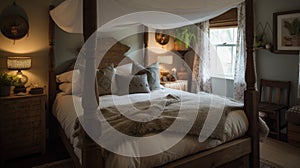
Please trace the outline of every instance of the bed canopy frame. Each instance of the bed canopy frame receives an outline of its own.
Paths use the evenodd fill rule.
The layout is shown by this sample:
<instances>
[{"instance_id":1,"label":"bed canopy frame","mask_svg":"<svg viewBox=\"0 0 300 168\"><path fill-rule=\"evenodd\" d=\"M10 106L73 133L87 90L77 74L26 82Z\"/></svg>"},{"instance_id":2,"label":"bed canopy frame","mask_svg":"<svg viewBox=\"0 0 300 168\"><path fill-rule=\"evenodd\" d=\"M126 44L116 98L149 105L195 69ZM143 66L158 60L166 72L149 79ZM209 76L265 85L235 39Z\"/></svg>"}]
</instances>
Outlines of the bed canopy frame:
<instances>
[{"instance_id":1,"label":"bed canopy frame","mask_svg":"<svg viewBox=\"0 0 300 168\"><path fill-rule=\"evenodd\" d=\"M258 115L257 105L258 101L258 93L255 86L256 80L254 62L253 46L254 38L254 31L253 4L253 0L245 0L246 10L246 46L247 60L245 77L247 86L244 96L244 110L249 121L249 128L245 137L225 143L210 150L204 151L164 165L163 167L192 167L197 165L201 165L209 167L218 167L222 165L227 165L227 167L246 165L246 167L259 167L259 158ZM85 167L89 168L98 167L104 167L104 160L101 151L101 147L94 142L83 129L81 129L82 147L82 162L81 166L77 160L76 167ZM96 30L97 28L97 0L83 0L83 33L85 42ZM54 22L50 18L49 33L49 42L50 46L49 57L49 101L50 111L56 94L54 55ZM86 68L96 68L94 64L92 45L91 48L85 51L90 52L86 54ZM97 107L93 106L88 102L84 101L84 94L83 96L83 102L84 116L88 117L92 115L89 111L96 111ZM93 83L89 86L84 84L84 92L91 93L88 95L98 95L95 91ZM93 80L94 75L85 75L85 80ZM59 133L64 137L62 141L66 144L66 138L63 133ZM72 150L70 146L66 146L68 151ZM72 159L77 156L71 154ZM53 5L50 9L53 9Z\"/></svg>"}]
</instances>

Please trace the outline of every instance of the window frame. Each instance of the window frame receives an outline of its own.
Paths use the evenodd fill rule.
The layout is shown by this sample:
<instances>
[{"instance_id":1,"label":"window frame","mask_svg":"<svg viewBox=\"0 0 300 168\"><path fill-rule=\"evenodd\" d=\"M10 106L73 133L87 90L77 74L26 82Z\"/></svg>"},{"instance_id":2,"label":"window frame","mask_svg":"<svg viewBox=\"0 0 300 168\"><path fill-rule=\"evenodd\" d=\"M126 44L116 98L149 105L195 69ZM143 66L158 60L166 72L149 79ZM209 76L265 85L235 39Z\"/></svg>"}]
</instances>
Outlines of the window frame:
<instances>
[{"instance_id":1,"label":"window frame","mask_svg":"<svg viewBox=\"0 0 300 168\"><path fill-rule=\"evenodd\" d=\"M218 59L219 58L217 54L216 55L218 58L213 57L212 53L210 51L210 60L211 58L210 66L211 76L216 78L227 79L233 80L234 78L234 69L236 61L236 56L237 40L236 43L225 43L227 42L215 44L211 44L211 48L212 46L217 53L217 47L230 47L231 53L231 73L229 74L227 73L226 75L224 72L221 74L215 71L215 66L216 68L219 64L216 62ZM209 29L222 29L235 28L237 29L237 26L233 26L229 27L214 27ZM210 37L211 35L210 30L209 31ZM236 33L238 32L236 31L235 31ZM223 69L225 68L223 67L222 67Z\"/></svg>"}]
</instances>

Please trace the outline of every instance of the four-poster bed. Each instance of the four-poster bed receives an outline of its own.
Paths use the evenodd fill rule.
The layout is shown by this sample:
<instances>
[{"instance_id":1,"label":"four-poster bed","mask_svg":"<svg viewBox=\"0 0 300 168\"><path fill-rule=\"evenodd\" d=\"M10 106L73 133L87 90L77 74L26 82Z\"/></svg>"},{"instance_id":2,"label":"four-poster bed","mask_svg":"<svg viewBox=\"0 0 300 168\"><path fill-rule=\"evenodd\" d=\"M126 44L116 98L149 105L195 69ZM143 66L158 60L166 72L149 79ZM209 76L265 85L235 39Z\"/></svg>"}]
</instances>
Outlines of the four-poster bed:
<instances>
[{"instance_id":1,"label":"four-poster bed","mask_svg":"<svg viewBox=\"0 0 300 168\"><path fill-rule=\"evenodd\" d=\"M246 27L247 65L245 77L247 84L247 89L245 92L244 110L249 122L249 127L245 136L225 143L208 150L205 150L176 160L162 165L159 167L197 167L200 165L204 167L259 167L259 158L258 115L257 110L258 94L255 88L256 79L255 78L255 73L253 55L253 0L246 0ZM105 167L105 158L102 151L101 146L95 143L83 129L80 129L81 149L81 157L79 160L72 150L74 150L63 130L55 118L54 119L55 125L58 127L59 133L70 154L74 161L76 167ZM83 32L85 41L97 30L97 0L83 0ZM54 48L54 32L53 28L54 24L50 18L50 36L50 49L49 56L50 60L49 83L49 103L52 107L56 94L57 87L55 81ZM93 57L93 46L90 46L85 50L92 53L86 53L86 67L96 69ZM85 102L84 97L83 98L83 116L92 116L87 112L96 111L97 107L93 106L93 103ZM95 95L94 83L89 85L84 85L83 91ZM90 81L96 74L86 75L84 81ZM98 101L98 97L94 100Z\"/></svg>"}]
</instances>

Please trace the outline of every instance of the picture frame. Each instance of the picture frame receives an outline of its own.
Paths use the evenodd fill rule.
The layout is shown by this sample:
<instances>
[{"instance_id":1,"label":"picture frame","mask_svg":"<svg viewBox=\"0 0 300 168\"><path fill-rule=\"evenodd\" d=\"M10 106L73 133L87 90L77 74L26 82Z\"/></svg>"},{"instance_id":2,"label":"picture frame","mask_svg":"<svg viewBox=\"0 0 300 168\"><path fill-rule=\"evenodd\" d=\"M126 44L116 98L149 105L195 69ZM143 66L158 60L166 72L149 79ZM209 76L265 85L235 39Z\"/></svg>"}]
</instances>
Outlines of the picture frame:
<instances>
[{"instance_id":1,"label":"picture frame","mask_svg":"<svg viewBox=\"0 0 300 168\"><path fill-rule=\"evenodd\" d=\"M275 53L286 54L298 54L300 49L300 10L292 10L294 11L289 11L273 13L273 39L274 51Z\"/></svg>"}]
</instances>

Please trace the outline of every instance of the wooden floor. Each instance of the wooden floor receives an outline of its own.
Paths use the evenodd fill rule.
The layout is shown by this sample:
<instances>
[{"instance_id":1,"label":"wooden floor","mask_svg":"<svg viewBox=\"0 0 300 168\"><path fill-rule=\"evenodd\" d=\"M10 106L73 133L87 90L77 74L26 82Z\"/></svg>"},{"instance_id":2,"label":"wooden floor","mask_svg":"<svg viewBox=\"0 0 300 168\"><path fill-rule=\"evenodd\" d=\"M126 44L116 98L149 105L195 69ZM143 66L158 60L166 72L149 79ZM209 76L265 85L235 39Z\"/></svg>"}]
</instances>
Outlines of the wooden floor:
<instances>
[{"instance_id":1,"label":"wooden floor","mask_svg":"<svg viewBox=\"0 0 300 168\"><path fill-rule=\"evenodd\" d=\"M276 140L271 138L267 138L265 142L261 143L260 144L260 157L264 159L280 165L285 168L299 168L300 166L300 148L298 147L293 146L285 142Z\"/></svg>"},{"instance_id":2,"label":"wooden floor","mask_svg":"<svg viewBox=\"0 0 300 168\"><path fill-rule=\"evenodd\" d=\"M65 159L70 157L69 156L66 150L63 145L60 141L56 141L49 144L47 146L47 150L45 155L37 154L35 154L27 156L9 160L5 162L4 167L5 168L31 168L34 166L36 166L51 162Z\"/></svg>"}]
</instances>

